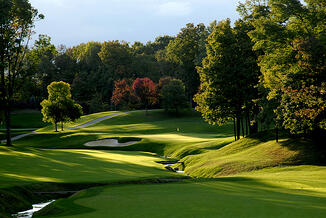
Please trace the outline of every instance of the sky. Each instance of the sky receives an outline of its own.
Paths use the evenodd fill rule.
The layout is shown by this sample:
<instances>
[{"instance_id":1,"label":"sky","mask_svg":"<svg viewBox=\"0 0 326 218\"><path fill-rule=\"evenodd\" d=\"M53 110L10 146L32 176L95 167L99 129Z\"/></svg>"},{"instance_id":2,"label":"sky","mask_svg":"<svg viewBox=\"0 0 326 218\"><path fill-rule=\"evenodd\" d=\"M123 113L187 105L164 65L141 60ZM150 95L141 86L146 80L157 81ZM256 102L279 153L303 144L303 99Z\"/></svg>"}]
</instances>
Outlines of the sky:
<instances>
[{"instance_id":1,"label":"sky","mask_svg":"<svg viewBox=\"0 0 326 218\"><path fill-rule=\"evenodd\" d=\"M215 20L219 21L228 18L233 22L239 17L236 10L239 0L30 0L32 6L45 15L45 19L36 22L34 40L40 34L45 34L50 36L54 45L64 45L70 47L91 41L123 40L131 43L138 41L145 43L148 41L154 41L156 37L166 35L174 36L188 23L203 23L207 25Z\"/></svg>"}]
</instances>

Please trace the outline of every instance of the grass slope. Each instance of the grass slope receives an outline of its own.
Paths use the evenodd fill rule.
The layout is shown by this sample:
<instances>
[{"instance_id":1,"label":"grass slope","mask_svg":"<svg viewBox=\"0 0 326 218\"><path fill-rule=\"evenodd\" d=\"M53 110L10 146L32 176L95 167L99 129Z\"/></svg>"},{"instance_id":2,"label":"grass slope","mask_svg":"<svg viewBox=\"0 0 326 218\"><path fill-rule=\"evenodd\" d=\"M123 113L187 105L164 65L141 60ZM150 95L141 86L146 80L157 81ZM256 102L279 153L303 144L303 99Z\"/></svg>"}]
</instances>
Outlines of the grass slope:
<instances>
[{"instance_id":1,"label":"grass slope","mask_svg":"<svg viewBox=\"0 0 326 218\"><path fill-rule=\"evenodd\" d=\"M282 217L286 218L293 217L326 217L326 167L302 166L296 167L275 168L271 170L257 171L253 174L247 174L240 177L226 177L213 180L171 184L139 185L112 186L93 188L82 192L67 199L60 200L42 211L39 215L51 215L51 217L77 217L81 218L104 217L215 217Z\"/></svg>"},{"instance_id":2,"label":"grass slope","mask_svg":"<svg viewBox=\"0 0 326 218\"><path fill-rule=\"evenodd\" d=\"M163 166L154 162L162 159L149 153L139 152L113 151L85 150L56 150L20 149L0 148L0 188L18 185L31 182L36 183L46 182L65 183L84 183L89 182L100 183L148 178L152 178L172 175L172 173L163 170Z\"/></svg>"},{"instance_id":3,"label":"grass slope","mask_svg":"<svg viewBox=\"0 0 326 218\"><path fill-rule=\"evenodd\" d=\"M185 163L185 170L187 174L193 177L207 178L211 178L256 170L270 167L303 164L316 163L319 157L314 150L311 142L298 139L293 139L285 138L276 143L271 132L263 132L251 137L242 139L236 142L231 143L224 147L207 153L185 157L182 161Z\"/></svg>"}]
</instances>

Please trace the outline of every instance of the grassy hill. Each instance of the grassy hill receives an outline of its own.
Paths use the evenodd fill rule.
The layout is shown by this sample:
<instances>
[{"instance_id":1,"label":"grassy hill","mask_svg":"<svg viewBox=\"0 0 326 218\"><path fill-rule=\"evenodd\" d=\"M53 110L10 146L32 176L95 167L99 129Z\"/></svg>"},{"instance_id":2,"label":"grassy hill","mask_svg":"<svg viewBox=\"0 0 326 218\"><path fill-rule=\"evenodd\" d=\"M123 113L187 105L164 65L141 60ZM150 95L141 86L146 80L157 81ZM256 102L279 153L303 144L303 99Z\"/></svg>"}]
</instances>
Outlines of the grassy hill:
<instances>
[{"instance_id":1,"label":"grassy hill","mask_svg":"<svg viewBox=\"0 0 326 218\"><path fill-rule=\"evenodd\" d=\"M273 139L272 132L265 131L254 136L242 139L236 142L231 143L219 149L197 155L187 156L181 160L186 167L185 170L187 174L193 177L203 178L213 178L221 176L237 174L243 172L248 172L265 168L280 166L286 166L302 164L314 164L319 162L321 155L317 153L311 141L300 139L294 139L286 138L280 139L278 143ZM178 164L176 167L181 167Z\"/></svg>"}]
</instances>

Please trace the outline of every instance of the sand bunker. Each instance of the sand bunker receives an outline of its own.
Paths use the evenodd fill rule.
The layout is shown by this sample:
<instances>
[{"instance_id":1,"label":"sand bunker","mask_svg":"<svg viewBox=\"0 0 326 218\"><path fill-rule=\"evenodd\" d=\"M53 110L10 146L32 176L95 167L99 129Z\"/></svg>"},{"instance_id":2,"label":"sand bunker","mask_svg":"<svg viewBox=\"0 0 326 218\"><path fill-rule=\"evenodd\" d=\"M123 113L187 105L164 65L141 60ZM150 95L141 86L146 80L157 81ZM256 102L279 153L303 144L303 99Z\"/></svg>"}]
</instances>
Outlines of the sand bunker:
<instances>
[{"instance_id":1,"label":"sand bunker","mask_svg":"<svg viewBox=\"0 0 326 218\"><path fill-rule=\"evenodd\" d=\"M123 143L119 143L117 139L103 139L105 140L100 140L88 142L84 145L86 146L93 147L99 146L114 147L123 147L131 145L140 142L138 141L131 141Z\"/></svg>"}]
</instances>

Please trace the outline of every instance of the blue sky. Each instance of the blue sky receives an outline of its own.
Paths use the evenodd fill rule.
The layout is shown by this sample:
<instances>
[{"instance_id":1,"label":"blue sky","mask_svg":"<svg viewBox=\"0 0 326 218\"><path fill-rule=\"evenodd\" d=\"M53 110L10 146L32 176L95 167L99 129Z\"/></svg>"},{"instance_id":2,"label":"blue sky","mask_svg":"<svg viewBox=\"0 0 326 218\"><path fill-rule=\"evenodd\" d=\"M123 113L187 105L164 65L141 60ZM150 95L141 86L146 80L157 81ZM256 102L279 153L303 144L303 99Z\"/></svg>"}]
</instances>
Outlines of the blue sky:
<instances>
[{"instance_id":1,"label":"blue sky","mask_svg":"<svg viewBox=\"0 0 326 218\"><path fill-rule=\"evenodd\" d=\"M221 20L229 17L234 22L238 17L236 6L240 0L30 0L31 4L41 13L45 15L45 19L36 23L36 38L38 34L48 34L52 39L52 43L56 45L63 44L69 47L85 42L91 41L124 40L128 42L140 41L142 42L153 41L157 36L164 35L175 35L188 23L201 23L208 24L214 20Z\"/></svg>"}]
</instances>

